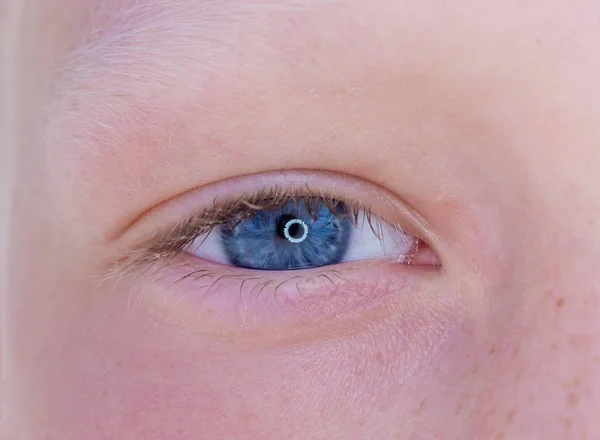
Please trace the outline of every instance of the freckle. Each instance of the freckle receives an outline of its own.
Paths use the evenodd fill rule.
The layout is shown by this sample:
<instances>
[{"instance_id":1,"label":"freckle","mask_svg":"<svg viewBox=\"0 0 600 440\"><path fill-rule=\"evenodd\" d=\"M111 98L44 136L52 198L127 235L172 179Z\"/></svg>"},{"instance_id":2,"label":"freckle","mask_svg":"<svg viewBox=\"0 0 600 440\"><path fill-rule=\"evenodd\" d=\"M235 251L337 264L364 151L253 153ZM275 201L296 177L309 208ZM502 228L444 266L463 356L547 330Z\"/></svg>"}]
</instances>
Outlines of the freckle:
<instances>
[{"instance_id":1,"label":"freckle","mask_svg":"<svg viewBox=\"0 0 600 440\"><path fill-rule=\"evenodd\" d=\"M556 307L559 308L563 308L565 304L565 299L562 297L561 297L556 300Z\"/></svg>"},{"instance_id":2,"label":"freckle","mask_svg":"<svg viewBox=\"0 0 600 440\"><path fill-rule=\"evenodd\" d=\"M457 404L456 408L456 412L457 416L461 412L463 407L461 403Z\"/></svg>"},{"instance_id":3,"label":"freckle","mask_svg":"<svg viewBox=\"0 0 600 440\"><path fill-rule=\"evenodd\" d=\"M581 378L577 376L572 379L571 384L574 387L578 387L581 383Z\"/></svg>"},{"instance_id":4,"label":"freckle","mask_svg":"<svg viewBox=\"0 0 600 440\"><path fill-rule=\"evenodd\" d=\"M344 94L347 92L346 88L342 86L339 86L332 89L332 94L337 95Z\"/></svg>"},{"instance_id":5,"label":"freckle","mask_svg":"<svg viewBox=\"0 0 600 440\"><path fill-rule=\"evenodd\" d=\"M567 428L571 428L573 423L571 419L566 419L565 422L565 424Z\"/></svg>"},{"instance_id":6,"label":"freckle","mask_svg":"<svg viewBox=\"0 0 600 440\"><path fill-rule=\"evenodd\" d=\"M517 411L514 407L513 409L509 411L506 417L507 419L507 421L511 422L513 419Z\"/></svg>"},{"instance_id":7,"label":"freckle","mask_svg":"<svg viewBox=\"0 0 600 440\"><path fill-rule=\"evenodd\" d=\"M558 348L558 344L556 343L552 343L551 347L554 351L555 350Z\"/></svg>"},{"instance_id":8,"label":"freckle","mask_svg":"<svg viewBox=\"0 0 600 440\"><path fill-rule=\"evenodd\" d=\"M579 398L577 394L573 393L570 393L568 397L568 402L569 406L573 407L577 406L579 402Z\"/></svg>"},{"instance_id":9,"label":"freckle","mask_svg":"<svg viewBox=\"0 0 600 440\"><path fill-rule=\"evenodd\" d=\"M383 356L381 352L379 351L378 351L375 356L375 360L380 364L384 363L383 362Z\"/></svg>"},{"instance_id":10,"label":"freckle","mask_svg":"<svg viewBox=\"0 0 600 440\"><path fill-rule=\"evenodd\" d=\"M519 348L516 344L512 349L511 358L516 358L518 356L519 352Z\"/></svg>"},{"instance_id":11,"label":"freckle","mask_svg":"<svg viewBox=\"0 0 600 440\"><path fill-rule=\"evenodd\" d=\"M515 375L515 382L519 382L522 376L522 371L518 371Z\"/></svg>"},{"instance_id":12,"label":"freckle","mask_svg":"<svg viewBox=\"0 0 600 440\"><path fill-rule=\"evenodd\" d=\"M471 371L472 374L476 374L478 372L479 366L477 362L476 362L473 367Z\"/></svg>"},{"instance_id":13,"label":"freckle","mask_svg":"<svg viewBox=\"0 0 600 440\"><path fill-rule=\"evenodd\" d=\"M495 353L496 351L496 345L494 344L490 347L489 354L491 355Z\"/></svg>"}]
</instances>

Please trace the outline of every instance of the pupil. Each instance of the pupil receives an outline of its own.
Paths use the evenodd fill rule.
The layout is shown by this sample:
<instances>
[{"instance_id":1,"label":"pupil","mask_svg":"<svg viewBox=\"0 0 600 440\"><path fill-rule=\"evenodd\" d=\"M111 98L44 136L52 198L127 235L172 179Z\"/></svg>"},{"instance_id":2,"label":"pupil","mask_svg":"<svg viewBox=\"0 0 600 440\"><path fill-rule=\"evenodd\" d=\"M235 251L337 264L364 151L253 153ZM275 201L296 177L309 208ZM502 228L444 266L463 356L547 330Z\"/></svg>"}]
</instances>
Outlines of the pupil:
<instances>
[{"instance_id":1,"label":"pupil","mask_svg":"<svg viewBox=\"0 0 600 440\"><path fill-rule=\"evenodd\" d=\"M297 216L287 214L283 214L279 219L277 223L277 235L282 238L286 238L284 233L285 229L285 225L291 220L294 220L298 218ZM295 223L288 228L288 234L293 238L300 238L304 233L304 229L300 223Z\"/></svg>"},{"instance_id":2,"label":"pupil","mask_svg":"<svg viewBox=\"0 0 600 440\"><path fill-rule=\"evenodd\" d=\"M298 238L302 235L300 232L300 227L301 225L296 223L296 224L291 225L289 229L289 235L293 238Z\"/></svg>"}]
</instances>

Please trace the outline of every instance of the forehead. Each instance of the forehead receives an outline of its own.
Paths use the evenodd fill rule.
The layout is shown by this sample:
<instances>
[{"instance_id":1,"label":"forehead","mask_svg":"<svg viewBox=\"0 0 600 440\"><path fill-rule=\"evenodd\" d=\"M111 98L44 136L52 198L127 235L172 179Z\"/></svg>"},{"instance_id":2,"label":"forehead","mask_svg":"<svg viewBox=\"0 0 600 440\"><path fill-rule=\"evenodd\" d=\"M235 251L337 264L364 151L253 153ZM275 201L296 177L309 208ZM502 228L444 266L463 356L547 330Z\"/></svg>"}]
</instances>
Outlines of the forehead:
<instances>
[{"instance_id":1,"label":"forehead","mask_svg":"<svg viewBox=\"0 0 600 440\"><path fill-rule=\"evenodd\" d=\"M189 100L191 96L202 94L205 101L234 87L241 88L246 83L282 83L302 76L307 87L335 76L345 86L361 85L366 76L375 76L377 81L393 80L395 75L408 75L425 70L477 74L475 69L493 67L500 71L510 68L497 54L503 53L523 58L549 54L578 62L594 51L599 31L594 18L600 10L593 2L557 1L544 5L531 1L517 5L508 1L488 2L469 0L455 4L438 0L416 1L378 0L377 5L365 0L311 0L201 1L179 0L164 1L119 0L101 1L56 0L47 12L58 17L54 30L60 38L73 40L66 55L57 59L57 96L63 113L82 106L76 101L85 96L86 108L101 109L94 102L126 105L138 112L149 107L162 107ZM73 26L58 26L69 14L74 22ZM56 7L57 2L74 8Z\"/></svg>"},{"instance_id":2,"label":"forehead","mask_svg":"<svg viewBox=\"0 0 600 440\"><path fill-rule=\"evenodd\" d=\"M500 75L513 68L512 62L549 56L579 62L594 52L596 39L590 37L598 31L589 9L600 9L587 2L556 2L541 6L532 1L518 6L506 1L494 2L464 1L458 5L436 0L420 1L379 0L376 7L368 0L192 1L188 0L154 1L129 0L89 1L57 0L47 13L58 16L54 30L59 38L72 40L65 55L57 57L54 111L62 118L48 130L51 137L67 128L71 138L86 135L89 139L79 139L79 146L112 133L92 132L99 126L94 121L112 122L152 123L156 113L182 111L181 105L191 102L217 109L229 104L225 95L261 87L269 93L277 88L316 93L358 91L365 86L397 83L399 78L415 77L420 83L428 73L436 76L475 75L493 69ZM57 26L68 18L73 20L73 26ZM228 97L243 103L244 96ZM93 123L81 115L93 115ZM59 3L73 8L55 7Z\"/></svg>"}]
</instances>

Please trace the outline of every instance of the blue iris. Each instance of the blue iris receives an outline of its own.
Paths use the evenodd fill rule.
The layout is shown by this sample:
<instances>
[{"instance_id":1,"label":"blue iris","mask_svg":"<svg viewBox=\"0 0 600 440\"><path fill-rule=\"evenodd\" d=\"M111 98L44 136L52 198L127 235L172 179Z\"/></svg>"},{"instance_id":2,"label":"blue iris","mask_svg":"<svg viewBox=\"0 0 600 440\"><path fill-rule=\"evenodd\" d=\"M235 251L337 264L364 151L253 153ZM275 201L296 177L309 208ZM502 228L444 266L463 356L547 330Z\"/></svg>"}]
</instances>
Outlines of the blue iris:
<instances>
[{"instance_id":1,"label":"blue iris","mask_svg":"<svg viewBox=\"0 0 600 440\"><path fill-rule=\"evenodd\" d=\"M259 211L247 219L243 219L221 227L220 231L221 239L225 253L231 264L241 267L265 270L284 270L310 268L339 263L346 253L353 225L342 204L335 207L333 212L323 200L316 199L308 202L301 200L292 200L280 209Z\"/></svg>"}]
</instances>

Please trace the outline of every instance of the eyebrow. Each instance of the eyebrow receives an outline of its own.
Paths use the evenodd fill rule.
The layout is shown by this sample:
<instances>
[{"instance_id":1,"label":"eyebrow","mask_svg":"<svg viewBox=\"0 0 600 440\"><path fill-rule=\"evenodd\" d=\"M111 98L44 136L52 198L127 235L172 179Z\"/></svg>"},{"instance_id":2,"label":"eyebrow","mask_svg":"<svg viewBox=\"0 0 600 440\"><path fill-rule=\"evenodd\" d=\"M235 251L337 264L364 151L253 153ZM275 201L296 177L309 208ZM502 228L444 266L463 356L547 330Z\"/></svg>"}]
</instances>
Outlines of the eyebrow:
<instances>
[{"instance_id":1,"label":"eyebrow","mask_svg":"<svg viewBox=\"0 0 600 440\"><path fill-rule=\"evenodd\" d=\"M106 7L104 2L92 12L87 34L58 70L54 98L48 110L50 123L47 128L47 138L57 137L68 121L70 139L76 139L82 148L89 139L97 139L99 131L108 137L116 131L114 123L122 129L120 122L129 118L142 123L144 114L151 108L177 108L172 105L179 95L172 92L185 86L192 87L191 93L201 93L198 77L218 75L222 70L237 68L234 48L241 38L240 29L268 37L265 24L270 12L306 11L310 5L336 2L333 0L312 0L202 1L174 0L167 2L152 0L121 0ZM193 76L196 81L183 81L189 76ZM91 121L84 116L91 114L95 118ZM180 95L191 96L181 91Z\"/></svg>"}]
</instances>

